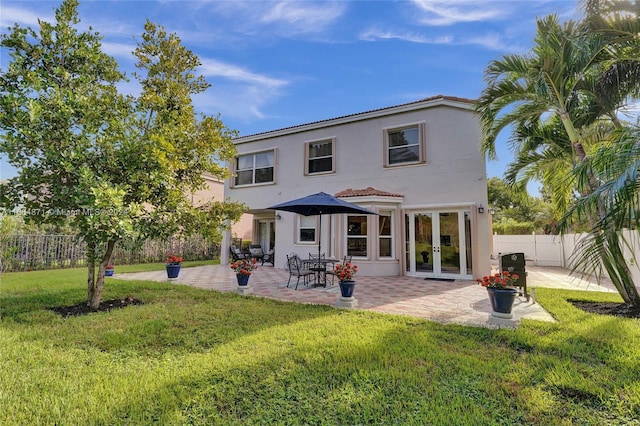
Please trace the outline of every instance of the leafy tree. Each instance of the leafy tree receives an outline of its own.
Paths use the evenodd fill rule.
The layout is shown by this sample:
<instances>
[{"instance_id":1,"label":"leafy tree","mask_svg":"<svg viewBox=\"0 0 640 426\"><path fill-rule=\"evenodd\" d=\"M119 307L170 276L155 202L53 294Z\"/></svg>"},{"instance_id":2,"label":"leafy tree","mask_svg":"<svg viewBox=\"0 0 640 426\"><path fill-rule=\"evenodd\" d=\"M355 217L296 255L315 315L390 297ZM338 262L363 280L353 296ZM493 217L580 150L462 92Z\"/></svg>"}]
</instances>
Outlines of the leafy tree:
<instances>
[{"instance_id":1,"label":"leafy tree","mask_svg":"<svg viewBox=\"0 0 640 426\"><path fill-rule=\"evenodd\" d=\"M190 201L190 194L204 185L203 172L223 178L227 171L218 163L232 157L236 151L230 139L234 134L216 117L196 116L190 97L209 87L202 77L194 75L199 59L182 45L179 38L148 22L135 53L142 91L137 99L119 93L115 85L124 79L115 60L102 52L99 33L78 31L77 0L65 0L55 12L56 23L39 22L39 29L13 27L0 40L0 45L11 53L11 62L0 78L0 124L2 132L0 150L19 171L19 175L0 187L0 201L6 209L25 209L27 219L42 224L61 224L68 220L88 246L88 304L95 309L101 302L105 268L117 243L126 237L141 239L164 237L178 233L189 234L200 231L213 235L226 220L238 220L242 210L241 205L216 201L195 208Z\"/></svg>"},{"instance_id":2,"label":"leafy tree","mask_svg":"<svg viewBox=\"0 0 640 426\"><path fill-rule=\"evenodd\" d=\"M4 214L0 214L0 276L5 271L7 259L15 253L15 247L11 247L7 245L9 237L15 232L19 225L16 217L11 215Z\"/></svg>"},{"instance_id":3,"label":"leafy tree","mask_svg":"<svg viewBox=\"0 0 640 426\"><path fill-rule=\"evenodd\" d=\"M624 14L620 21L602 19L608 6L616 10L615 2L589 1L587 19L582 22L569 21L561 25L555 15L538 20L538 29L534 47L529 55L509 55L500 60L492 61L486 72L487 85L476 106L485 134L483 144L484 152L491 158L495 157L495 139L500 132L509 126L513 128L511 141L516 147L516 159L507 175L508 179L524 181L536 176L552 190L552 198L561 212L578 197L587 197L597 192L600 183L596 172L590 169L589 154L610 143L612 133L623 126L616 113L628 98L637 93L638 46L636 32L629 31L635 23ZM611 226L614 222L600 220L608 214L605 204L596 202L597 208L589 210L588 222L593 230L601 234L598 255L614 284L626 302L639 305L640 299L618 239L618 228L604 228L595 224Z\"/></svg>"},{"instance_id":4,"label":"leafy tree","mask_svg":"<svg viewBox=\"0 0 640 426\"><path fill-rule=\"evenodd\" d=\"M496 177L488 179L488 198L489 206L493 209L492 222L494 231L501 234L527 234L533 232L549 234L555 232L556 221L553 215L551 204L528 194L525 188L510 184Z\"/></svg>"}]
</instances>

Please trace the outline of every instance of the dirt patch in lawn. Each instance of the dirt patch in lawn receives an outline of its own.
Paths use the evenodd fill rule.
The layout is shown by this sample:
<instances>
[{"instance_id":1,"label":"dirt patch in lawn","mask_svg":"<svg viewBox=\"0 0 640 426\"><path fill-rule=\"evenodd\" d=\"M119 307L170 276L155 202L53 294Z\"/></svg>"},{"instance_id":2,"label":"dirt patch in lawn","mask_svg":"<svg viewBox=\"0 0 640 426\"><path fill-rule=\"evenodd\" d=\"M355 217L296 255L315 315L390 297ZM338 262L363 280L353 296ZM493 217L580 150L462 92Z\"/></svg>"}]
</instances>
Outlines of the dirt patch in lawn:
<instances>
[{"instance_id":1,"label":"dirt patch in lawn","mask_svg":"<svg viewBox=\"0 0 640 426\"><path fill-rule=\"evenodd\" d=\"M145 304L140 300L131 296L129 296L123 299L113 299L101 302L98 308L94 309L88 306L86 302L71 306L58 307L50 308L50 310L64 317L68 317L85 315L96 312L108 312L112 310L134 305L140 305Z\"/></svg>"},{"instance_id":2,"label":"dirt patch in lawn","mask_svg":"<svg viewBox=\"0 0 640 426\"><path fill-rule=\"evenodd\" d=\"M630 318L636 318L640 319L640 306L633 306L625 303L605 302L590 302L570 300L573 305L587 312L591 313L609 315Z\"/></svg>"}]
</instances>

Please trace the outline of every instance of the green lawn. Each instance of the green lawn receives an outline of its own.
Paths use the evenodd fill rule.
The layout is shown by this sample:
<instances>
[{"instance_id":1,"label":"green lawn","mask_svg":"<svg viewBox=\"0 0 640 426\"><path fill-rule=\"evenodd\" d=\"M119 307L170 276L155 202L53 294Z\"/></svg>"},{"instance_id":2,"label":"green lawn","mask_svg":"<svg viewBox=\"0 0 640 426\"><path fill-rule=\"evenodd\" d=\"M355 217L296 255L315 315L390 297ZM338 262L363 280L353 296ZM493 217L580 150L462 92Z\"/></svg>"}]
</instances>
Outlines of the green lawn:
<instances>
[{"instance_id":1,"label":"green lawn","mask_svg":"<svg viewBox=\"0 0 640 426\"><path fill-rule=\"evenodd\" d=\"M85 269L8 273L0 277L0 425L52 424L65 425L169 424L273 424L488 425L493 424L604 425L637 424L640 417L640 321L588 314L573 308L566 299L617 300L616 295L536 289L537 299L559 320L558 324L526 322L517 330L495 330L433 323L419 319L293 303L200 290L166 283L108 280L103 298L135 296L146 303L106 313L63 319L46 308L79 303L85 298ZM150 267L122 266L121 273Z\"/></svg>"}]
</instances>

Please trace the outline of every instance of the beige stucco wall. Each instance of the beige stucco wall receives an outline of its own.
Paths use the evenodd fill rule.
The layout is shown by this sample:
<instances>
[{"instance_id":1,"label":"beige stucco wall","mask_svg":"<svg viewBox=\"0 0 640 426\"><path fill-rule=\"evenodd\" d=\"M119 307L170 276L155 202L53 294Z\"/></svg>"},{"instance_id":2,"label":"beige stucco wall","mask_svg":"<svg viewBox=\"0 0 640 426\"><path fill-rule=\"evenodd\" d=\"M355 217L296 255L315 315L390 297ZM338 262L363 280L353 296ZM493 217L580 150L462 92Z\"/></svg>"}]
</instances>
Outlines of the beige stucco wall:
<instances>
[{"instance_id":1,"label":"beige stucco wall","mask_svg":"<svg viewBox=\"0 0 640 426\"><path fill-rule=\"evenodd\" d=\"M265 209L270 206L321 191L334 194L348 188L360 189L371 187L384 191L403 195L401 204L395 204L395 260L378 262L374 259L358 259L362 275L395 275L403 273L404 249L403 213L408 210L455 207L470 209L473 222L474 277L480 277L489 273L490 241L485 162L480 151L480 128L469 103L441 102L427 102L422 109L407 111L390 110L360 121L327 121L326 125L315 129L302 126L299 132L295 128L237 140L238 154L276 149L275 183L235 188L225 182L225 194L250 206L252 212L272 216L276 213ZM426 163L399 167L384 167L383 130L415 123L424 123L426 142ZM326 138L336 138L335 173L310 176L304 176L305 142ZM282 260L285 253L296 252L305 258L317 245L295 244L295 214L278 212L282 219L276 221L276 249ZM323 249L329 255L342 256L345 250L341 215L323 219L321 241ZM480 205L485 206L485 213L479 215L476 208ZM358 203L364 207L371 207L365 200Z\"/></svg>"},{"instance_id":2,"label":"beige stucco wall","mask_svg":"<svg viewBox=\"0 0 640 426\"><path fill-rule=\"evenodd\" d=\"M225 199L224 192L224 182L212 176L202 176L205 180L205 188L197 191L191 194L191 200L197 206L212 200L221 201ZM231 233L233 237L244 238L242 239L250 240L252 236L252 229L253 223L251 214L244 214L239 221L232 225Z\"/></svg>"}]
</instances>

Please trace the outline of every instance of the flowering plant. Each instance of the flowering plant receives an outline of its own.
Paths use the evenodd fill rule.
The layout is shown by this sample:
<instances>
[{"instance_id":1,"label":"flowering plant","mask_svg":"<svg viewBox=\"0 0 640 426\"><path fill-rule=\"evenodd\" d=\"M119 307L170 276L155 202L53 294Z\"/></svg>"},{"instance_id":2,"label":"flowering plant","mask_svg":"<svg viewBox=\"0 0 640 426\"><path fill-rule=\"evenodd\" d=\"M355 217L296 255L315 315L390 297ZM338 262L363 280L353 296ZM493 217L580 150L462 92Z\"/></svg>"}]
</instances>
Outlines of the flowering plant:
<instances>
[{"instance_id":1,"label":"flowering plant","mask_svg":"<svg viewBox=\"0 0 640 426\"><path fill-rule=\"evenodd\" d=\"M172 266L180 265L183 260L183 258L178 256L173 255L169 255L166 261L166 264L169 265L174 265Z\"/></svg>"},{"instance_id":2,"label":"flowering plant","mask_svg":"<svg viewBox=\"0 0 640 426\"><path fill-rule=\"evenodd\" d=\"M105 269L109 270L110 269L114 269L114 265L112 264L107 264L105 268Z\"/></svg>"},{"instance_id":3,"label":"flowering plant","mask_svg":"<svg viewBox=\"0 0 640 426\"><path fill-rule=\"evenodd\" d=\"M518 274L512 274L506 270L501 273L497 273L493 275L489 276L484 276L483 279L478 279L477 282L484 287L498 289L504 289L512 286L516 283L519 278Z\"/></svg>"},{"instance_id":4,"label":"flowering plant","mask_svg":"<svg viewBox=\"0 0 640 426\"><path fill-rule=\"evenodd\" d=\"M258 268L257 263L255 257L250 261L246 259L241 259L231 263L230 267L234 270L236 274L247 275L251 275L252 271Z\"/></svg>"},{"instance_id":5,"label":"flowering plant","mask_svg":"<svg viewBox=\"0 0 640 426\"><path fill-rule=\"evenodd\" d=\"M343 265L341 264L336 265L334 272L335 274L341 282L347 281L351 281L356 273L357 273L358 269L357 265L353 265L348 262Z\"/></svg>"}]
</instances>

